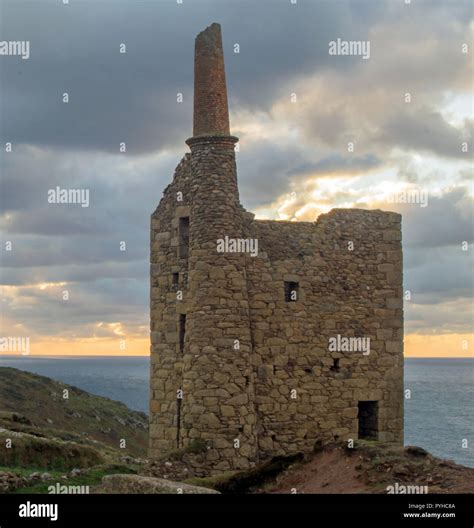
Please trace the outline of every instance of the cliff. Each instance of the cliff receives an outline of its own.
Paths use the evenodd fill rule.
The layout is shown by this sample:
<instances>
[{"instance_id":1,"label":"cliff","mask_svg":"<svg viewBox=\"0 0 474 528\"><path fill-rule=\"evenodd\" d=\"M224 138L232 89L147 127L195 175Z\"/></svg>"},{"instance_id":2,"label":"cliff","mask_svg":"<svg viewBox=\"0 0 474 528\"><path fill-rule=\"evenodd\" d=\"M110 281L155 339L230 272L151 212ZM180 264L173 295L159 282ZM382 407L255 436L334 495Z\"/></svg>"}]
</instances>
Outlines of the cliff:
<instances>
[{"instance_id":1,"label":"cliff","mask_svg":"<svg viewBox=\"0 0 474 528\"><path fill-rule=\"evenodd\" d=\"M95 484L100 482L103 475L118 472L124 473L135 472L141 463L141 457L145 454L148 438L148 419L145 414L131 410L122 403L88 393L75 387L41 376L12 368L0 367L0 492L19 490L34 492L44 492L48 484L55 480L72 484Z\"/></svg>"}]
</instances>

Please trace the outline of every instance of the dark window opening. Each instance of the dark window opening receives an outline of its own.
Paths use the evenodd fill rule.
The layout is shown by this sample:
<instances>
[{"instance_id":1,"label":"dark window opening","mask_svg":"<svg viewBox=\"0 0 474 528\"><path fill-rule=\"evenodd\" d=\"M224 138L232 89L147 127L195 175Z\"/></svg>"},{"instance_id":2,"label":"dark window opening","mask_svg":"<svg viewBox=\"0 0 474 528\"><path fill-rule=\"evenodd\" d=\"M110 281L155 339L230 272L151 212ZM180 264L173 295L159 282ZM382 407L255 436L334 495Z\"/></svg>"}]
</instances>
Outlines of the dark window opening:
<instances>
[{"instance_id":1,"label":"dark window opening","mask_svg":"<svg viewBox=\"0 0 474 528\"><path fill-rule=\"evenodd\" d=\"M360 401L358 405L359 439L363 439L376 440L378 435L378 401Z\"/></svg>"},{"instance_id":2,"label":"dark window opening","mask_svg":"<svg viewBox=\"0 0 474 528\"><path fill-rule=\"evenodd\" d=\"M313 371L311 367L306 367L303 369L305 373L309 374L313 373Z\"/></svg>"},{"instance_id":3,"label":"dark window opening","mask_svg":"<svg viewBox=\"0 0 474 528\"><path fill-rule=\"evenodd\" d=\"M182 399L178 397L176 402L177 408L177 420L176 441L176 445L178 449L180 446L180 439L181 419L181 407Z\"/></svg>"},{"instance_id":4,"label":"dark window opening","mask_svg":"<svg viewBox=\"0 0 474 528\"><path fill-rule=\"evenodd\" d=\"M179 241L178 250L178 254L179 258L188 258L189 248L189 217L179 217L178 233Z\"/></svg>"},{"instance_id":5,"label":"dark window opening","mask_svg":"<svg viewBox=\"0 0 474 528\"><path fill-rule=\"evenodd\" d=\"M333 364L330 368L331 371L335 372L339 372L340 370L340 360L339 358L335 358L334 360L333 358Z\"/></svg>"},{"instance_id":6,"label":"dark window opening","mask_svg":"<svg viewBox=\"0 0 474 528\"><path fill-rule=\"evenodd\" d=\"M184 314L180 314L179 319L179 327L178 331L179 341L179 347L180 353L184 353L185 330L186 320L186 315Z\"/></svg>"},{"instance_id":7,"label":"dark window opening","mask_svg":"<svg viewBox=\"0 0 474 528\"><path fill-rule=\"evenodd\" d=\"M287 302L294 302L298 300L299 294L299 282L286 281L284 282L285 300Z\"/></svg>"},{"instance_id":8,"label":"dark window opening","mask_svg":"<svg viewBox=\"0 0 474 528\"><path fill-rule=\"evenodd\" d=\"M174 285L178 285L179 283L179 273L173 273L172 276L172 284Z\"/></svg>"}]
</instances>

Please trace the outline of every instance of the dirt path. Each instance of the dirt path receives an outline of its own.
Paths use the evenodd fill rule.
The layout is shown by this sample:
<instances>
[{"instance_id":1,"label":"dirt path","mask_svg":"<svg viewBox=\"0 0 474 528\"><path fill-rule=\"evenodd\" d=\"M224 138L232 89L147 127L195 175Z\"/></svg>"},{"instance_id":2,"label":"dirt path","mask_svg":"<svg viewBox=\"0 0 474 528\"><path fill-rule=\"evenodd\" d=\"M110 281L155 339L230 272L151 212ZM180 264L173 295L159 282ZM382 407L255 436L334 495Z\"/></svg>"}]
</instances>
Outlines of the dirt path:
<instances>
[{"instance_id":1,"label":"dirt path","mask_svg":"<svg viewBox=\"0 0 474 528\"><path fill-rule=\"evenodd\" d=\"M458 465L452 462L435 458L421 448L411 447L404 448L370 445L351 450L338 446L327 448L313 455L305 462L294 464L272 481L255 491L258 493L387 493L387 486L411 486L422 487L427 493L474 493L474 469Z\"/></svg>"}]
</instances>

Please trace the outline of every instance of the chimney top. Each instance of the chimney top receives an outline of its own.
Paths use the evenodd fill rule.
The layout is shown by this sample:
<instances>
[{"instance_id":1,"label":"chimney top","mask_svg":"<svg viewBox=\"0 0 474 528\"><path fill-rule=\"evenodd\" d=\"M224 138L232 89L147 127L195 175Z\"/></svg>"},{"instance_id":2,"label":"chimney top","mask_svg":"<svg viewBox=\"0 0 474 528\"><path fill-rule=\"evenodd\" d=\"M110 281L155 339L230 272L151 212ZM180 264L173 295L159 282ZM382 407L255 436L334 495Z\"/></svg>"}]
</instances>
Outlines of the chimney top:
<instances>
[{"instance_id":1,"label":"chimney top","mask_svg":"<svg viewBox=\"0 0 474 528\"><path fill-rule=\"evenodd\" d=\"M193 137L230 135L227 93L221 31L219 23L213 23L198 35L195 40L194 85L194 104Z\"/></svg>"}]
</instances>

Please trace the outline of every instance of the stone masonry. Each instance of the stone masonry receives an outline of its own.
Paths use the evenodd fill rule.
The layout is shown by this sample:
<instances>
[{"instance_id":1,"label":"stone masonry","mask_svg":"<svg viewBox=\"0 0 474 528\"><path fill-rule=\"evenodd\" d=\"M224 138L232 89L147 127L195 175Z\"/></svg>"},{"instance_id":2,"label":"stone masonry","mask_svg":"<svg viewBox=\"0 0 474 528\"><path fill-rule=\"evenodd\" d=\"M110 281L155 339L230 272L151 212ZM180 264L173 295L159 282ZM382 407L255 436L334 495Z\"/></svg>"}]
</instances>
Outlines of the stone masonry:
<instances>
[{"instance_id":1,"label":"stone masonry","mask_svg":"<svg viewBox=\"0 0 474 528\"><path fill-rule=\"evenodd\" d=\"M360 438L403 443L403 329L401 215L378 210L334 209L313 222L260 221L240 206L235 157L236 137L230 136L225 74L220 26L214 23L196 37L195 58L194 136L186 141L191 152L184 156L151 219L151 344L150 459L159 459L171 450L205 444L205 452L195 457L193 472L202 475L248 468L272 456L312 450L315 445ZM219 242L226 238L242 242L241 251L219 250ZM258 255L252 255L242 243L251 240L258 242Z\"/></svg>"}]
</instances>

